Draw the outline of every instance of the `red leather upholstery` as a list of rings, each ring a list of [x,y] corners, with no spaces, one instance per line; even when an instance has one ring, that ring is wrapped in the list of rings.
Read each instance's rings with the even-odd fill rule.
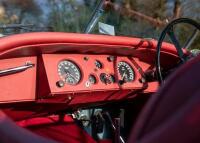
[[[134,143],[188,143],[192,142],[193,143],[200,142],[200,74],[200,56],[199,56],[184,65],[172,75],[156,94],[152,96],[152,97],[147,104],[140,115],[129,140],[129,142]]]
[[[78,125],[71,117],[67,115],[62,118],[62,120],[59,119],[59,117],[54,115],[55,116],[43,117],[34,118],[26,120],[25,120],[18,122],[18,125],[27,129],[35,133],[36,134],[49,139],[52,139],[58,142],[67,143],[97,143],[95,140],[80,127]]]
[[[3,143],[52,143],[56,142],[75,143],[96,143],[96,142],[93,138],[77,125],[71,117],[67,116],[65,116],[61,122],[58,117],[59,116],[44,117],[38,118],[34,118],[17,122],[18,126],[7,117],[4,113],[0,111],[0,142]]]

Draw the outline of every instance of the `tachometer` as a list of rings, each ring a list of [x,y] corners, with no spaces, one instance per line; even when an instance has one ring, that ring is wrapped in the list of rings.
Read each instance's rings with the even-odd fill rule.
[[[117,68],[118,71],[121,77],[121,81],[122,80],[125,82],[132,82],[134,80],[135,76],[135,74],[133,68],[130,66],[131,65],[126,62],[122,61],[118,63]]]
[[[66,83],[70,85],[75,85],[79,83],[81,79],[81,73],[79,67],[73,62],[68,60],[65,60],[61,61],[58,65],[58,73],[61,79]]]

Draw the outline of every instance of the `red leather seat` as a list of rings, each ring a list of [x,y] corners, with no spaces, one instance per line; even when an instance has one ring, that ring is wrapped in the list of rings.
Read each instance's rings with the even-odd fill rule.
[[[163,85],[156,94],[152,96],[152,97],[144,108],[138,119],[136,123],[129,139],[129,143],[195,143],[200,142],[200,55],[194,59],[188,62],[175,72]]]
[[[17,122],[18,126],[12,121],[2,112],[0,110],[0,142],[3,143],[11,143],[9,142],[16,143],[53,143],[57,142],[70,143],[98,143],[94,139],[75,123],[75,122],[71,117],[66,115],[63,119],[64,120],[60,121],[58,116],[53,115],[55,116],[43,117],[33,118]]]

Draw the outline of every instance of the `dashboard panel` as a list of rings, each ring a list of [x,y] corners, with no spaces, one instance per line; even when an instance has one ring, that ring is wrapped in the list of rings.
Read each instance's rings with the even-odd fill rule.
[[[44,65],[51,94],[76,93],[84,92],[105,91],[111,91],[125,89],[130,90],[141,89],[145,85],[141,81],[142,76],[137,66],[134,58],[130,58],[121,56],[103,55],[93,55],[71,54],[43,54],[42,57]]]

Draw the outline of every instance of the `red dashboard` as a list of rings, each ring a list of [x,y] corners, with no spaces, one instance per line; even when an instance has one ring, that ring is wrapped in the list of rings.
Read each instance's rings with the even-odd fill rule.
[[[12,67],[16,67],[24,64],[28,61],[34,64],[34,67],[22,72],[11,75],[6,76],[1,78],[1,87],[5,88],[4,93],[5,96],[1,96],[0,102],[5,103],[18,102],[31,101],[35,101],[41,103],[56,103],[68,103],[73,105],[79,103],[86,102],[93,102],[110,101],[120,99],[126,99],[125,95],[138,91],[147,87],[145,81],[143,81],[143,70],[149,69],[150,65],[146,63],[140,61],[136,58],[124,56],[102,55],[78,54],[42,54],[41,56],[35,57],[11,58],[12,59],[1,60],[1,69],[8,69]],[[14,92],[20,92],[17,97]],[[18,83],[15,81],[21,81]],[[21,86],[18,86],[20,82]]]
[[[138,38],[116,37],[97,35],[69,34],[63,33],[30,33],[28,34],[15,35],[8,37],[2,38],[1,41],[2,44],[0,66],[1,70],[18,67],[23,65],[29,60],[35,66],[21,72],[4,76],[0,78],[2,96],[0,98],[0,103],[11,103],[31,101],[35,103],[54,103],[65,104],[65,107],[76,106],[83,104],[88,104],[104,103],[112,101],[120,101],[125,99],[134,98],[138,92],[147,93],[151,93],[155,92],[158,86],[158,82],[146,81],[144,79],[144,74],[149,70],[153,71],[154,63],[156,40],[146,41]],[[176,58],[175,50],[170,44],[164,43],[163,46],[163,57],[170,60],[165,61],[165,66]]]
[[[41,81],[41,85],[39,82],[38,96],[39,102],[68,102],[70,99],[70,104],[76,104],[82,102],[99,102],[107,100],[107,101],[111,100],[116,99],[118,95],[123,95],[121,92],[128,93],[134,92],[146,88],[145,83],[142,78],[143,74],[143,69],[139,66],[141,63],[138,59],[131,57],[120,56],[104,55],[96,55],[74,54],[43,54],[40,60],[41,62],[39,70],[46,72],[39,72],[39,81]],[[148,68],[150,65],[143,63],[143,67]],[[76,102],[77,95],[79,100]],[[120,99],[124,98],[126,97],[121,96]],[[91,95],[95,94],[95,98]]]
[[[118,57],[106,55],[87,55],[65,54],[47,54],[42,56],[43,58],[45,68],[49,84],[50,89],[52,94],[67,93],[95,91],[119,90],[122,89],[140,89],[144,86],[141,82],[141,75],[136,67],[135,62],[132,62],[133,58],[122,57]],[[62,71],[62,68],[70,70],[71,66],[71,74],[75,74],[74,75],[77,81],[73,81],[73,75],[61,75],[66,74],[65,71]],[[122,77],[119,72],[120,63],[124,71],[124,76],[125,80],[123,81]],[[62,78],[71,78],[68,82],[67,80]],[[131,65],[127,68],[126,67],[127,65]],[[128,78],[131,78],[129,82]],[[67,76],[69,77],[62,77]],[[70,61],[70,63],[67,62]]]

